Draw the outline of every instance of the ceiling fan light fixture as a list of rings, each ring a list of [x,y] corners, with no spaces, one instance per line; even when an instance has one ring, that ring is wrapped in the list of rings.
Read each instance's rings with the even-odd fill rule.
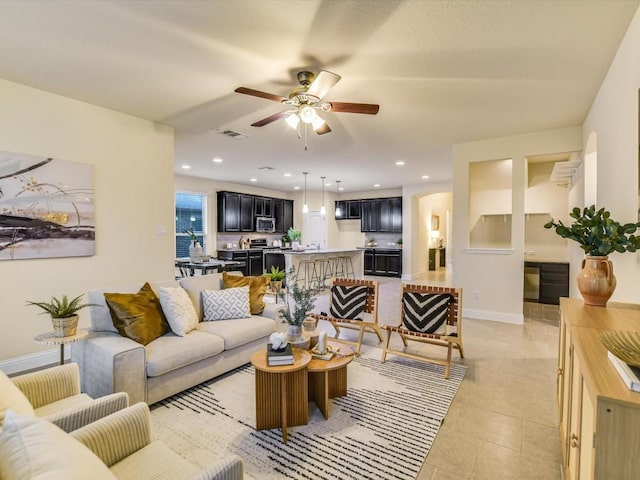
[[[312,125],[312,126],[314,130],[318,130],[320,128],[325,125],[326,121],[318,115],[315,116],[317,117],[313,120]]]
[[[318,116],[314,108],[310,105],[306,105],[301,107],[299,111],[300,120],[304,123],[311,124],[315,121]]]
[[[296,113],[291,114],[285,118],[286,123],[293,129],[297,129],[300,119]]]

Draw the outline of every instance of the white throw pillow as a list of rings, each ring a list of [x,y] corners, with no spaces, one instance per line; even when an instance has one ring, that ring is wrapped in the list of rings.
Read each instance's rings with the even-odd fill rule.
[[[181,287],[163,287],[159,289],[159,298],[162,309],[173,333],[179,336],[183,336],[196,328],[198,323],[198,318],[193,304],[187,292]]]
[[[57,479],[74,480],[112,480],[116,478],[101,460],[82,444],[53,424],[43,419],[19,414],[9,410],[6,414],[3,429],[0,435],[0,478],[16,480],[53,480]]]
[[[33,408],[26,396],[16,386],[4,372],[0,371],[0,427],[2,427],[5,413],[8,409],[25,415],[36,416]]]
[[[249,285],[243,287],[231,288],[220,290],[203,290],[202,293],[204,321],[235,319],[240,318],[247,318],[251,316],[250,310]]]

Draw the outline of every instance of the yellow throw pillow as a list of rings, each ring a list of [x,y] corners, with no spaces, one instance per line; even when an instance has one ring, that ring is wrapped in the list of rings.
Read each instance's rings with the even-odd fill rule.
[[[265,276],[243,276],[231,275],[226,272],[223,272],[223,279],[224,289],[229,288],[249,286],[250,306],[250,310],[251,314],[256,315],[262,313],[265,307],[265,304],[263,298],[269,283],[269,278]]]
[[[149,284],[145,283],[137,294],[109,293],[104,294],[114,325],[120,334],[133,340],[143,345],[147,344],[170,331],[170,327],[161,308],[159,300]]]

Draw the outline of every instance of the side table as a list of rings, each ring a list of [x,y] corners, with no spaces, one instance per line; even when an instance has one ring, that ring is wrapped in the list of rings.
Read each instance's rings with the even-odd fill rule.
[[[340,348],[341,355],[335,355],[329,360],[325,360],[313,357],[307,366],[308,374],[309,401],[314,401],[327,420],[329,417],[329,399],[347,395],[347,365],[353,360],[355,353],[350,347],[332,342],[328,343],[335,348]]]
[[[293,348],[294,364],[281,366],[269,366],[267,362],[267,352],[264,348],[251,356],[251,363],[255,369],[256,430],[281,428],[283,441],[287,443],[287,426],[307,425],[308,421],[308,383],[306,367],[311,360],[311,355],[305,350]]]
[[[60,345],[60,365],[64,365],[64,345],[68,343],[72,343],[76,342],[81,341],[88,336],[88,330],[84,330],[78,329],[76,334],[72,336],[60,337],[56,337],[53,332],[49,332],[39,335],[34,338],[34,341],[39,344],[48,345]]]

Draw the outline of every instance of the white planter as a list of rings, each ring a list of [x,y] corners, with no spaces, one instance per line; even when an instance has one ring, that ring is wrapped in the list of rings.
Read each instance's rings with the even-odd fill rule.
[[[202,246],[198,243],[200,242],[195,242],[195,244],[190,245],[189,249],[189,253],[190,261],[196,263],[201,263],[202,261],[203,251]]]

